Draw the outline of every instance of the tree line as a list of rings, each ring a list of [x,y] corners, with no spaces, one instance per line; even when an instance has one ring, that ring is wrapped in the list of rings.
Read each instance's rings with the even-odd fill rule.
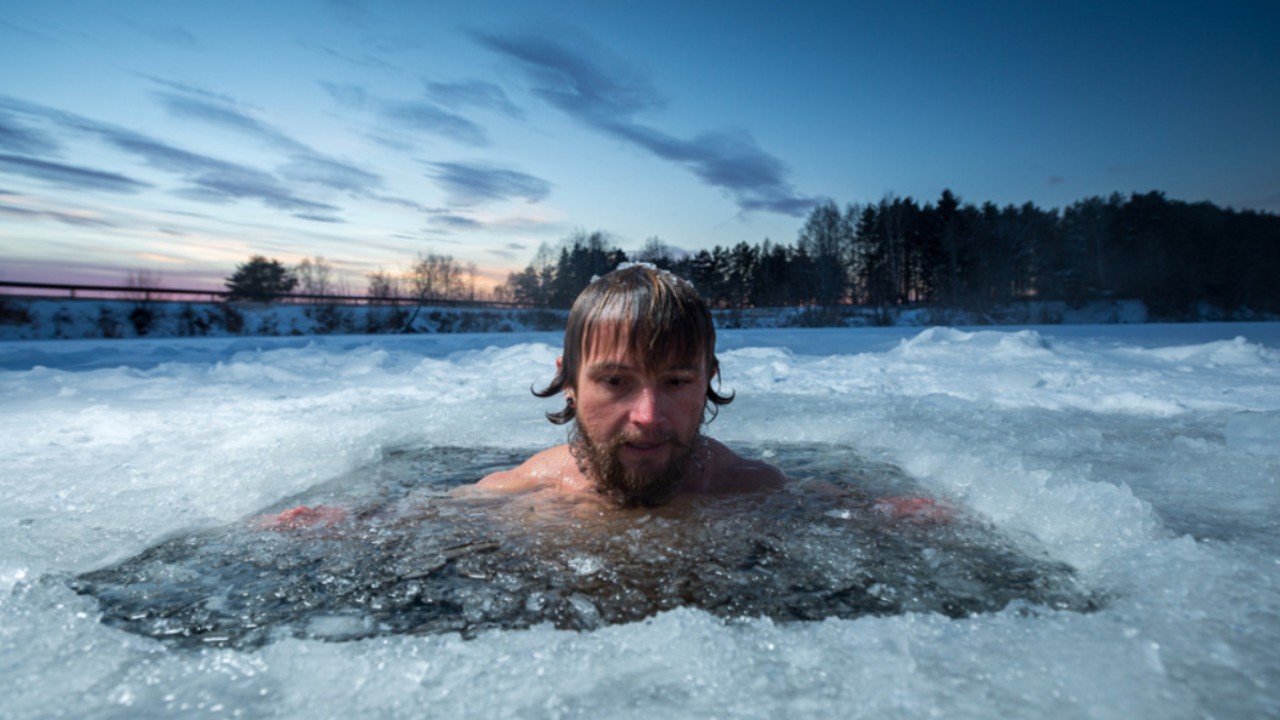
[[[981,311],[1012,302],[1030,300],[1061,301],[1075,305],[1097,300],[1134,299],[1143,301],[1155,317],[1174,319],[1195,317],[1205,305],[1227,315],[1280,310],[1280,215],[1171,200],[1159,191],[1085,198],[1061,210],[1044,210],[1029,202],[1020,206],[964,203],[948,189],[936,201],[922,204],[910,198],[885,197],[877,203],[838,205],[832,200],[812,208],[792,245],[765,240],[685,253],[652,238],[631,256],[614,246],[603,232],[576,232],[554,248],[544,245],[525,270],[511,273],[497,295],[531,307],[566,308],[588,282],[626,260],[644,260],[690,279],[713,306],[724,308],[855,305],[876,308],[920,305]]]
[[[291,268],[276,259],[254,254],[247,262],[238,265],[233,273],[224,280],[228,300],[236,301],[271,302],[292,297],[312,299],[352,295],[344,283],[336,279],[333,267],[324,257],[306,258]],[[434,301],[476,301],[481,299],[476,282],[479,268],[473,263],[462,264],[450,256],[431,252],[418,255],[407,273],[400,275],[380,270],[366,274],[367,285],[366,296],[371,300],[392,304],[401,302],[423,304]]]
[[[513,273],[486,298],[534,308],[568,308],[587,282],[626,261],[647,261],[691,280],[714,308],[857,306],[884,309],[916,305],[981,311],[1024,300],[1062,301],[1074,305],[1100,300],[1135,299],[1144,302],[1154,317],[1173,319],[1196,317],[1206,305],[1228,317],[1280,311],[1280,215],[1172,200],[1159,191],[1086,198],[1060,210],[1046,210],[1028,202],[1019,206],[965,203],[948,189],[933,203],[888,196],[875,203],[821,203],[812,209],[792,243],[745,242],[688,253],[651,238],[638,250],[624,253],[604,232],[577,231],[553,246],[544,244],[526,268]],[[435,301],[481,300],[475,264],[462,264],[447,254],[421,253],[404,274],[367,273],[367,297],[380,302],[424,307]],[[331,266],[321,256],[288,268],[276,260],[255,255],[225,281],[231,298],[269,302],[291,294],[315,297],[352,294],[337,283]]]

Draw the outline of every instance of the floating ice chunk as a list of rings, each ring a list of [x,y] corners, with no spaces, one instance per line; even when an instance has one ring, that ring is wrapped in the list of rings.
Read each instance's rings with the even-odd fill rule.
[[[1019,367],[1012,367],[999,372],[994,378],[993,387],[1004,390],[1022,390],[1043,387],[1046,383],[1039,373]]]
[[[950,354],[962,347],[968,352],[983,355],[995,360],[1023,360],[1033,357],[1052,355],[1050,343],[1036,331],[1024,330],[1015,332],[993,331],[966,332],[952,328],[934,327],[925,330],[914,337],[900,341],[896,352],[904,357],[914,359],[934,358],[941,354]]]
[[[591,629],[599,626],[601,620],[599,612],[594,603],[582,595],[575,593],[569,597],[569,602],[578,619],[581,626],[587,629]]]
[[[1036,331],[1028,330],[1024,330],[1012,333],[997,333],[998,338],[995,344],[996,349],[1001,355],[1011,358],[1023,358],[1031,356],[1042,355],[1052,350],[1050,343]]]
[[[368,616],[338,615],[321,615],[311,617],[307,624],[307,632],[310,636],[330,640],[348,640],[363,637],[370,634],[374,629],[373,620]]]
[[[953,328],[931,327],[921,332],[914,337],[900,342],[900,348],[909,348],[937,344],[946,344],[966,342],[973,338],[974,333],[957,330]]]
[[[1238,336],[1232,339],[1192,345],[1184,345],[1134,351],[1139,357],[1143,355],[1167,362],[1190,366],[1212,367],[1241,367],[1260,366],[1280,362],[1280,353],[1249,341],[1244,336]]]
[[[1094,402],[1094,410],[1098,412],[1106,412],[1123,413],[1161,417],[1171,417],[1187,412],[1187,407],[1178,402],[1150,396],[1133,392],[1118,392],[1111,394],[1099,396]]]
[[[28,569],[25,567],[11,567],[0,571],[0,592],[7,592],[13,589],[16,584],[24,580],[28,577]]]
[[[569,566],[579,575],[591,575],[596,573],[603,569],[604,565],[603,561],[598,556],[587,554],[580,554],[572,557],[568,560]]]
[[[1273,412],[1241,412],[1231,416],[1226,425],[1224,433],[1228,448],[1259,455],[1280,455],[1280,414]]]

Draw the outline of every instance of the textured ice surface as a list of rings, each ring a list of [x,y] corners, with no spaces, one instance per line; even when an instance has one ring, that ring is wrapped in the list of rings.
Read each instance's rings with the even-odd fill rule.
[[[349,508],[349,520],[335,525],[279,531],[255,529],[253,520],[170,539],[118,565],[81,575],[72,586],[99,599],[105,623],[135,632],[187,644],[230,644],[241,648],[291,636],[343,640],[383,634],[461,632],[470,637],[488,628],[515,629],[548,623],[558,628],[588,630],[606,624],[634,622],[677,607],[699,608],[725,619],[767,617],[780,622],[928,611],[955,618],[1004,609],[1013,601],[1053,609],[1095,610],[1098,600],[1076,583],[1070,566],[1020,549],[989,526],[958,514],[948,522],[889,517],[875,498],[919,492],[901,472],[828,445],[770,447],[770,457],[813,480],[841,485],[848,495],[803,490],[755,495],[685,498],[663,508],[582,514],[580,508],[528,504],[517,496],[459,499],[444,496],[446,489],[521,459],[512,453],[437,447],[391,454],[383,461],[288,502]]]
[[[386,634],[362,613],[314,613],[275,641],[249,647],[159,640],[104,623],[102,605],[68,584],[78,575],[117,566],[175,538],[244,531],[224,538],[224,549],[254,543],[245,523],[258,511],[323,500],[334,482],[380,462],[393,448],[489,447],[513,457],[564,439],[540,414],[553,406],[528,394],[551,378],[559,334],[43,342],[0,342],[0,715],[7,717],[647,717],[1280,718],[1280,459],[1274,438],[1280,411],[1280,324],[1027,328],[1027,332],[957,329],[924,333],[908,329],[725,331],[718,342],[725,387],[738,393],[710,430],[734,448],[836,446],[875,465],[898,468],[915,489],[958,506],[984,546],[1007,541],[1021,556],[1065,562],[1075,569],[1074,581],[1106,601],[1093,613],[1022,604],[960,618],[920,610],[809,621],[730,619],[688,604],[633,622],[603,622],[592,630],[558,629],[554,623],[462,633]],[[566,581],[586,586],[611,570],[607,553],[563,555]],[[830,507],[813,517],[811,537],[823,528],[860,533],[858,508]],[[596,602],[572,592],[563,607],[589,616]],[[404,489],[403,502],[366,497],[358,502],[409,509],[415,502]],[[858,557],[815,541],[815,558]],[[804,463],[773,459],[800,477]],[[497,551],[475,553],[476,562],[495,562]]]

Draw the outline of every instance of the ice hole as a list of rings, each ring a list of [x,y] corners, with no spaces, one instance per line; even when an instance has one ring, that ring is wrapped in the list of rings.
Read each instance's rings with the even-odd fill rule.
[[[518,629],[546,623],[562,628],[588,630],[604,624],[634,622],[672,608],[695,607],[725,619],[761,616],[785,622],[922,612],[958,618],[1007,608],[1089,611],[1099,608],[1101,596],[1080,584],[1072,568],[1035,549],[1025,537],[1014,540],[962,509],[945,523],[889,518],[875,501],[884,496],[920,496],[922,490],[901,470],[829,444],[794,444],[742,449],[750,455],[767,456],[798,480],[784,492],[729,496],[682,496],[664,507],[585,513],[523,502],[520,496],[454,497],[449,490],[521,461],[529,452],[487,448],[421,447],[386,452],[381,463],[340,477],[263,511],[265,515],[301,505],[344,508],[342,518],[291,529],[264,530],[251,517],[229,526],[174,536],[117,565],[82,574],[71,582],[76,591],[97,597],[106,624],[183,645],[253,647],[288,636],[347,641],[376,635],[458,632],[466,636],[491,628]]]

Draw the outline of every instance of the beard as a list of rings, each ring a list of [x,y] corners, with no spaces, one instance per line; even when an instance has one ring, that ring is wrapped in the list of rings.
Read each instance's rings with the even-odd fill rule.
[[[662,466],[649,470],[632,470],[625,467],[619,458],[619,449],[625,444],[640,439],[626,433],[619,434],[602,442],[591,438],[576,420],[570,433],[569,447],[580,471],[595,483],[597,491],[624,507],[643,506],[651,507],[666,503],[671,499],[688,476],[691,458],[701,436],[698,432],[687,443],[671,433],[660,435],[659,441],[671,444],[673,448],[670,458]]]

